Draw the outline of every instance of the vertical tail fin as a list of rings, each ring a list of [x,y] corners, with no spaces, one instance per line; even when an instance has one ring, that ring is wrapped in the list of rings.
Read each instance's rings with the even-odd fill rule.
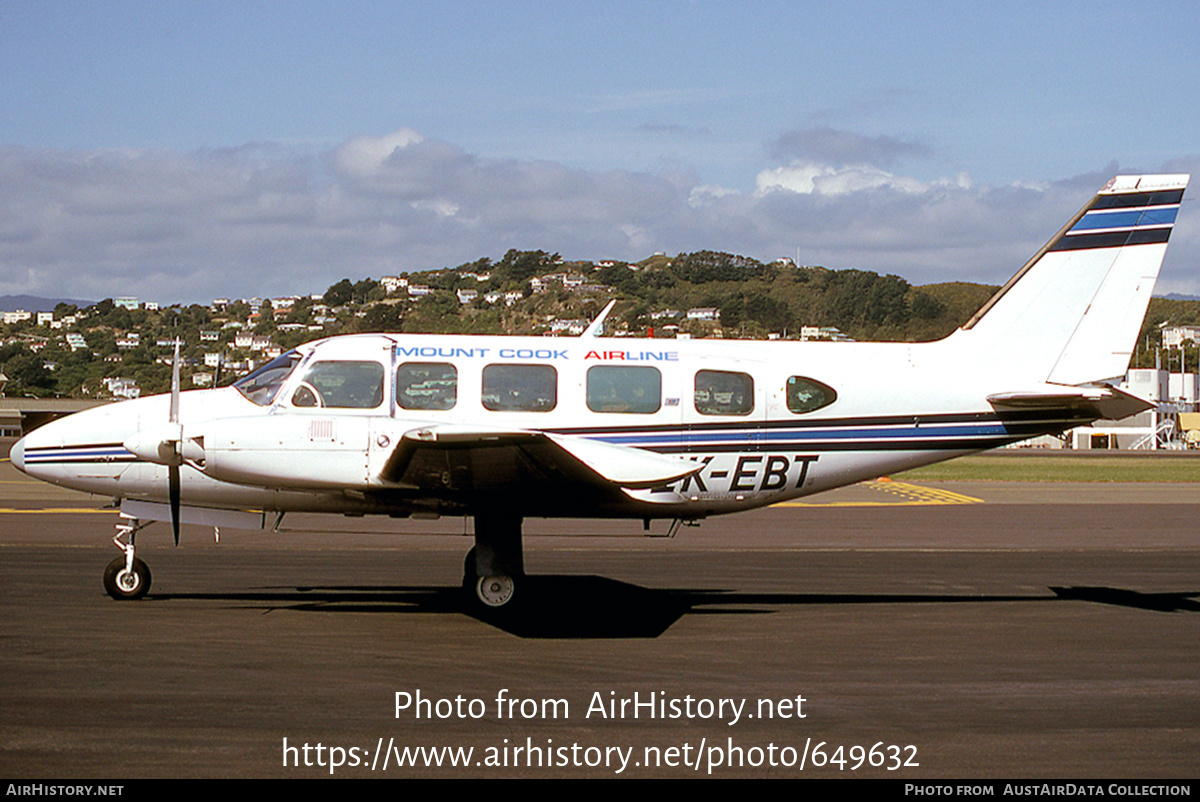
[[[1019,370],[1026,380],[1068,385],[1100,382],[1123,375],[1127,370],[1189,176],[1183,174],[1115,177],[981,309],[963,328],[975,347],[983,346],[983,357]]]

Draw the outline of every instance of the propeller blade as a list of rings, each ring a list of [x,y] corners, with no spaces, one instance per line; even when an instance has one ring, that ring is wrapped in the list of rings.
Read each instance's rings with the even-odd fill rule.
[[[169,500],[175,547],[179,545],[180,525],[181,490],[181,476],[179,460],[177,459],[168,466],[169,486]],[[179,418],[180,382],[180,340],[177,336],[174,345],[174,352],[172,368],[172,382],[169,415],[169,422],[178,424]],[[180,441],[175,444],[177,458],[180,454],[182,445],[182,431],[179,432]]]
[[[169,479],[169,498],[171,518],[175,546],[179,545],[180,525],[181,490],[180,469],[179,465],[170,465],[168,469]]]
[[[179,418],[180,376],[180,341],[177,337],[174,344],[174,353],[172,367],[172,377],[171,394],[169,416],[169,422],[174,423],[178,422]]]

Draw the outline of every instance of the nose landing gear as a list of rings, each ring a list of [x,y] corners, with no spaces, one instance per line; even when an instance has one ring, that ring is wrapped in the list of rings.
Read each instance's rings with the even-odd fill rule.
[[[104,587],[109,596],[117,600],[135,600],[144,597],[150,588],[151,574],[147,564],[135,555],[135,534],[150,523],[141,524],[134,518],[123,518],[117,526],[117,533],[112,542],[123,552],[123,556],[114,559],[105,570],[103,578]],[[123,542],[122,537],[128,535],[128,542]]]

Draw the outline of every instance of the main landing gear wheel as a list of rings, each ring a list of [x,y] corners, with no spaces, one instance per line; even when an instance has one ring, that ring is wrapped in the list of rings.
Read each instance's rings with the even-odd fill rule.
[[[134,558],[131,571],[126,569],[126,558],[122,556],[115,559],[108,565],[104,573],[103,581],[106,592],[114,599],[121,600],[133,600],[142,598],[148,592],[151,581],[151,574],[147,565],[139,558]]]
[[[517,581],[513,576],[501,574],[480,577],[477,570],[476,557],[477,549],[472,546],[464,561],[464,569],[463,588],[470,596],[470,601],[492,610],[503,608],[510,604],[516,589]]]
[[[478,612],[493,614],[513,609],[517,586],[524,582],[524,571],[521,533],[522,517],[500,510],[475,515],[475,544],[467,554],[464,565],[464,587],[469,595],[470,604],[475,605]]]
[[[515,583],[512,577],[504,575],[481,577],[475,582],[475,593],[478,600],[487,607],[494,608],[502,607],[510,603],[515,590]]]

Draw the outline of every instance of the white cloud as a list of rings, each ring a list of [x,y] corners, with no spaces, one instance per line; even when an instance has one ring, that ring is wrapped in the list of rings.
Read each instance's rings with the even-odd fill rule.
[[[897,176],[878,168],[867,165],[853,165],[839,168],[810,162],[795,161],[788,165],[761,171],[756,178],[756,193],[760,195],[773,191],[781,190],[803,194],[840,195],[856,192],[886,188],[912,194],[926,192],[930,186],[914,179]]]
[[[454,217],[460,210],[459,205],[443,198],[424,200],[416,201],[412,203],[413,208],[431,210],[444,217]]]
[[[422,141],[424,137],[410,129],[404,128],[393,133],[380,137],[362,137],[350,140],[340,146],[335,153],[335,161],[340,169],[351,175],[360,176],[369,176],[378,172],[386,160],[399,150]]]
[[[697,185],[691,189],[688,198],[688,204],[694,207],[703,205],[711,202],[716,199],[732,195],[737,195],[741,194],[738,190],[712,185]]]
[[[695,172],[673,163],[656,172],[582,170],[554,162],[487,158],[450,143],[403,129],[390,136],[354,139],[322,153],[276,145],[187,153],[152,151],[53,151],[0,146],[0,294],[64,295],[95,299],[130,294],[162,302],[320,291],[344,276],[357,278],[460,264],[484,256],[497,258],[510,248],[543,249],[579,259],[640,259],[655,251],[725,250],[766,260],[798,252],[803,262],[896,273],[916,283],[956,280],[1003,282],[1116,171],[1116,166],[1065,181],[1026,186],[976,187],[966,175],[923,181],[871,167],[800,162],[760,171],[754,194],[704,184]],[[1200,256],[1200,216],[1184,205],[1167,264],[1191,267]],[[1163,274],[1174,291],[1200,293],[1200,278],[1180,267],[1177,275]],[[1191,156],[1169,169],[1200,171],[1200,159]]]

